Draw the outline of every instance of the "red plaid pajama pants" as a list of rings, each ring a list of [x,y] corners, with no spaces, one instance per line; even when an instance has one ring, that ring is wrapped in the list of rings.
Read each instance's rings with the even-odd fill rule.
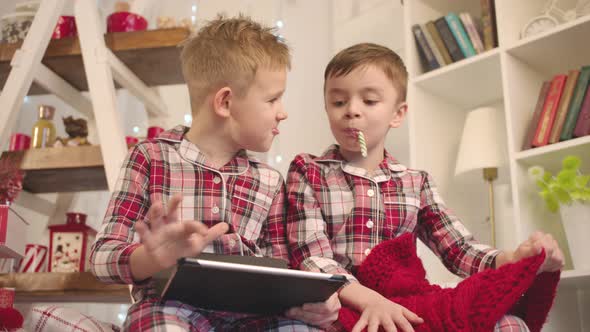
[[[128,315],[123,325],[123,331],[148,331],[152,332],[167,331],[238,331],[286,331],[322,331],[301,322],[277,316],[261,316],[215,311],[200,309],[175,301],[169,301],[162,303],[157,300],[146,300],[132,305],[129,310]]]
[[[525,322],[521,318],[514,316],[510,315],[506,315],[501,319],[497,323],[494,329],[494,332],[530,332]]]
[[[195,308],[189,305],[174,301],[168,301],[163,304],[157,300],[146,300],[132,305],[123,326],[123,331],[148,331],[153,332],[200,331],[275,331],[284,332],[291,331],[295,332],[304,331],[321,331],[302,322],[276,316],[259,316],[207,310]],[[529,330],[523,320],[515,316],[506,315],[495,325],[494,332],[528,332]],[[339,330],[336,326],[330,331]]]

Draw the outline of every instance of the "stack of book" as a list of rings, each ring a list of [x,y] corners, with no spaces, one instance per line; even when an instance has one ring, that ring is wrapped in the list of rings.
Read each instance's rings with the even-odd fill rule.
[[[458,15],[452,12],[433,21],[429,21],[424,24],[416,24],[412,26],[412,31],[416,40],[418,52],[422,62],[425,71],[430,71],[455,62],[484,52],[498,46],[496,23],[494,5],[494,0],[481,0],[482,15],[481,19],[483,30],[483,34],[480,33],[477,20],[473,18],[471,14],[464,12]]]
[[[590,135],[590,66],[585,66],[579,69],[570,70],[567,74],[557,74],[550,80],[543,82],[526,136],[523,145],[523,150],[555,143],[583,136]]]

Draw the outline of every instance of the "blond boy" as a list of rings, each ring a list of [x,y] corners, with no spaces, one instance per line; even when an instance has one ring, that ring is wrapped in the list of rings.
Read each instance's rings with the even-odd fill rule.
[[[329,301],[297,309],[308,314],[326,313],[322,319],[308,319],[300,315],[290,319],[278,317],[254,317],[250,315],[204,310],[174,301],[163,302],[153,288],[152,276],[159,271],[173,266],[179,258],[197,255],[204,251],[222,254],[251,255],[267,255],[288,260],[284,222],[284,182],[279,172],[249,156],[245,150],[268,151],[275,136],[279,134],[278,124],[287,117],[282,102],[290,60],[289,48],[274,36],[271,30],[242,16],[231,19],[219,18],[210,22],[185,43],[181,54],[182,70],[189,90],[193,120],[190,128],[179,126],[133,148],[127,157],[107,211],[102,229],[92,249],[91,260],[92,271],[103,282],[132,284],[135,303],[130,307],[123,330],[145,331],[308,330],[315,330],[310,325],[326,326],[335,320],[339,306],[337,296],[333,296]],[[304,319],[309,325],[297,320]]]
[[[374,246],[405,233],[414,233],[438,255],[449,270],[461,276],[466,276],[537,254],[543,247],[548,255],[541,271],[555,271],[563,267],[563,255],[550,235],[536,233],[513,252],[502,252],[477,242],[456,217],[446,208],[431,177],[426,172],[410,169],[396,161],[384,148],[385,140],[388,131],[401,125],[408,109],[406,102],[407,71],[400,57],[388,48],[378,45],[365,43],[352,46],[338,53],[325,69],[325,106],[332,132],[338,144],[332,146],[322,155],[317,157],[307,154],[299,154],[291,164],[287,180],[288,216],[287,233],[292,256],[291,265],[304,270],[346,274],[351,282],[339,292],[340,302],[362,314],[352,331],[357,332],[366,327],[375,332],[380,326],[387,331],[414,331],[413,327],[424,321],[412,312],[357,282],[353,275]],[[513,331],[528,331],[526,325],[519,318],[507,316],[496,325],[496,330]],[[363,132],[366,145],[365,157],[359,142],[359,132]]]

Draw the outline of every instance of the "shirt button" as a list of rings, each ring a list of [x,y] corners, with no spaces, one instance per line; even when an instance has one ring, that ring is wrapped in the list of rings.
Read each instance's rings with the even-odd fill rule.
[[[213,178],[213,183],[215,184],[219,184],[221,181],[220,177],[217,177],[217,176]]]
[[[374,226],[374,222],[372,220],[368,220],[366,223],[366,227],[370,229],[371,228]]]
[[[368,256],[370,254],[371,250],[372,249],[367,248],[364,252],[365,256]]]
[[[229,240],[229,244],[232,249],[236,244],[236,242],[233,238]]]
[[[369,189],[367,192],[367,194],[369,197],[373,197],[375,195],[375,191],[373,189]]]
[[[212,209],[212,213],[214,214],[218,214],[220,210],[218,206],[214,206]]]

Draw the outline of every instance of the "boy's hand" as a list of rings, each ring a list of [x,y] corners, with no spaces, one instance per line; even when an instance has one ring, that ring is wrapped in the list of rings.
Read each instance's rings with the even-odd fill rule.
[[[423,319],[404,307],[389,300],[381,296],[382,297],[378,301],[372,302],[364,309],[359,320],[352,330],[352,332],[361,332],[366,326],[368,331],[369,332],[377,332],[381,326],[386,332],[395,331],[414,332],[412,324],[419,324],[423,323]]]
[[[352,308],[362,313],[357,324],[353,327],[352,332],[361,332],[366,326],[369,332],[377,332],[381,326],[386,331],[395,331],[414,332],[412,325],[424,323],[423,319],[404,307],[389,300],[373,290],[359,284],[360,283],[353,282],[343,288],[340,292],[340,298],[343,304]]]
[[[228,225],[223,222],[217,224],[210,228],[197,221],[188,221],[180,222],[178,219],[178,208],[183,196],[175,195],[170,200],[167,213],[165,214],[161,203],[157,202],[152,205],[147,213],[150,223],[149,228],[143,221],[137,221],[135,227],[147,254],[160,269],[165,269],[174,265],[179,258],[197,256],[211,242],[228,231]]]
[[[307,303],[300,307],[295,307],[288,310],[285,314],[288,318],[302,321],[308,324],[316,326],[325,329],[332,325],[333,322],[337,320],[341,305],[338,297],[338,293],[334,293],[329,299],[324,302],[314,303]]]
[[[554,272],[563,268],[565,259],[563,254],[558,245],[557,241],[549,234],[545,234],[538,231],[534,233],[515,250],[514,257],[515,261],[539,254],[544,248],[546,255],[545,260],[538,272]]]
[[[563,254],[558,245],[557,241],[549,234],[545,234],[541,232],[537,231],[530,236],[529,238],[519,245],[517,249],[512,253],[504,253],[498,257],[500,260],[500,265],[497,264],[497,267],[507,263],[513,263],[525,258],[537,255],[544,249],[546,254],[545,260],[539,269],[538,273],[545,272],[554,272],[563,268],[565,260]]]

